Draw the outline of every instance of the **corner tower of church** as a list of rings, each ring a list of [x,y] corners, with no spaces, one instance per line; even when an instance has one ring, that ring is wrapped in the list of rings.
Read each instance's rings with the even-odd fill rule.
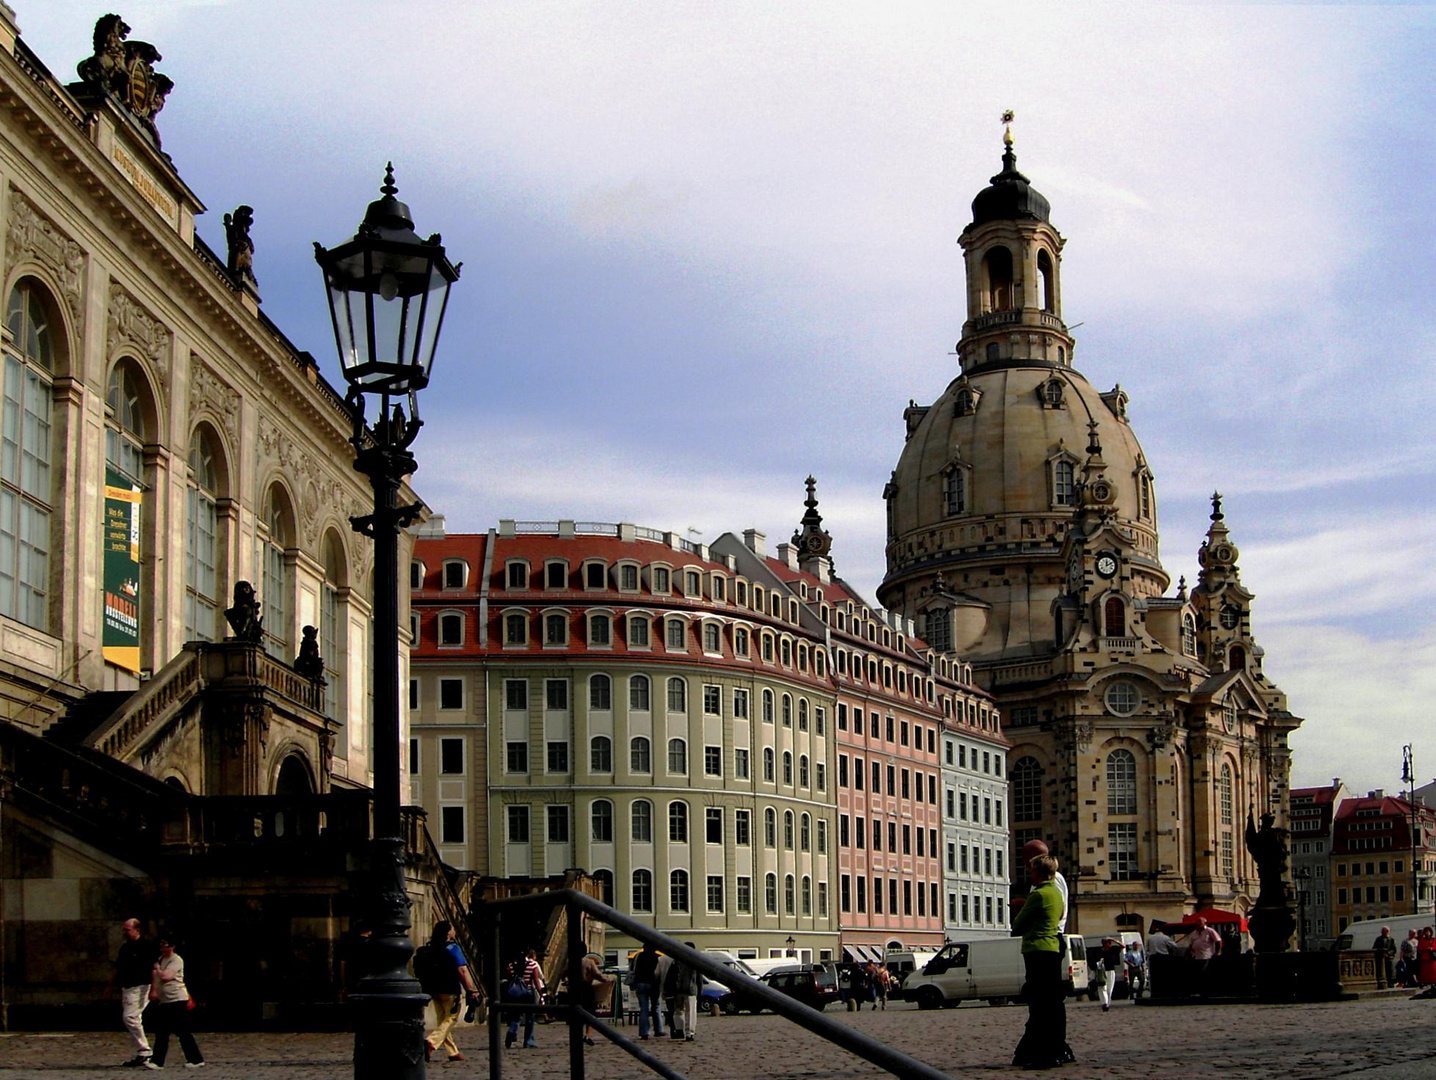
[[[966,315],[957,349],[961,370],[933,405],[905,409],[905,444],[884,495],[887,505],[887,573],[877,593],[883,606],[911,618],[930,645],[972,664],[975,676],[997,699],[1013,746],[1009,767],[1014,848],[1040,836],[1054,849],[1074,890],[1075,927],[1083,933],[1139,925],[1208,905],[1244,909],[1254,901],[1256,880],[1240,825],[1247,807],[1285,814],[1289,766],[1288,735],[1300,722],[1261,670],[1262,652],[1251,637],[1251,600],[1236,571],[1236,551],[1217,503],[1196,589],[1167,595],[1171,581],[1159,559],[1155,478],[1127,417],[1128,396],[1119,385],[1101,393],[1074,366],[1075,342],[1062,318],[1061,285],[1063,239],[1051,223],[1049,203],[1018,169],[1009,126],[1000,170],[972,202],[972,219],[959,238],[966,269]]]

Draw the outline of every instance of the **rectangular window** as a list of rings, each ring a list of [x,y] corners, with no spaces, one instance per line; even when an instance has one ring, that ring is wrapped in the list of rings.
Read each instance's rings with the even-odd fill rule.
[[[875,796],[881,794],[882,780],[882,770],[880,762],[874,761],[872,764],[872,784],[871,788],[872,792]]]
[[[1124,881],[1137,880],[1139,876],[1137,860],[1137,827],[1135,823],[1113,823],[1108,825],[1109,865],[1111,869],[1111,879],[1115,881]]]
[[[417,678],[409,679],[409,708],[416,711],[420,706],[420,692],[419,681]]]
[[[866,913],[867,907],[867,881],[866,877],[860,876],[856,878],[856,909],[858,913]]]
[[[840,877],[840,911],[845,912],[851,912],[851,879],[849,874],[842,874]]]
[[[670,650],[680,651],[686,648],[684,623],[680,619],[672,618],[665,622],[666,648]]]
[[[819,792],[826,792],[826,766],[823,762],[816,765],[816,787]]]
[[[853,728],[854,734],[859,735],[864,734],[864,717],[862,709],[853,709]]]
[[[909,742],[910,726],[908,721],[904,720],[900,726],[900,742],[902,746],[908,746]]]
[[[901,794],[902,798],[906,799],[910,797],[910,771],[905,768],[901,770]]]
[[[705,809],[705,834],[707,843],[721,845],[723,841],[723,810],[718,807],[710,807]]]
[[[826,819],[819,818],[816,823],[817,827],[817,852],[820,854],[826,854],[827,850],[827,838],[828,832]]]
[[[839,789],[849,787],[849,775],[848,768],[849,760],[846,755],[840,755],[838,761],[839,770],[838,773],[838,779]]]
[[[440,678],[439,683],[440,695],[439,708],[447,710],[458,710],[464,707],[463,695],[464,681],[458,678]]]
[[[751,891],[752,887],[751,876],[737,876],[736,883],[735,905],[738,913],[747,914],[751,913],[752,905]]]
[[[882,914],[884,898],[883,878],[879,877],[874,877],[873,882],[873,910],[875,914]]]
[[[839,731],[848,731],[848,725],[847,706],[843,703],[836,704],[836,715],[837,727]]]
[[[508,567],[508,589],[526,589],[528,580],[528,566],[523,563],[511,563]],[[462,583],[462,567],[457,564],[450,563],[445,565],[445,588],[461,587]],[[451,568],[458,570],[458,581],[453,581],[449,572]]]
[[[507,835],[509,843],[518,844],[528,844],[530,839],[529,822],[529,807],[525,805],[512,805],[507,808]]]
[[[514,773],[526,773],[528,769],[528,743],[521,741],[509,741],[506,746],[506,771]]]
[[[722,777],[722,746],[704,746],[704,772],[706,776]]]
[[[418,775],[420,771],[420,756],[419,741],[416,737],[409,740],[409,755],[408,770],[411,775]]]
[[[839,815],[839,843],[840,847],[848,847],[850,843],[850,817],[846,814]]]
[[[637,590],[638,586],[638,567],[631,564],[624,564],[619,568],[620,572],[620,588],[625,591],[630,591]]]
[[[440,842],[447,844],[461,844],[465,842],[465,808],[461,806],[442,806],[440,810]]]
[[[890,796],[896,796],[897,792],[896,785],[896,767],[893,765],[887,765],[887,794]]]
[[[967,795],[966,791],[959,794],[959,819],[964,821],[968,819]]]
[[[505,680],[505,707],[510,710],[528,710],[528,684],[526,680]]]
[[[956,844],[948,843],[946,848],[947,854],[946,864],[949,872],[956,873]]]
[[[547,745],[547,772],[552,773],[566,773],[570,771],[569,758],[569,745],[567,741],[550,741]]]
[[[746,780],[750,778],[750,751],[746,748],[734,748],[734,779]]]
[[[907,855],[912,854],[912,839],[911,835],[912,831],[911,825],[903,824],[902,829],[902,854]]]
[[[748,690],[736,689],[733,695],[733,717],[736,719],[749,719],[749,694]]]
[[[715,716],[721,715],[721,687],[714,685],[704,685],[703,690],[703,714]]]
[[[569,808],[565,805],[549,805],[546,810],[547,816],[547,835],[549,843],[568,843],[570,836],[570,827]]]
[[[464,758],[465,740],[461,737],[446,737],[440,739],[440,772],[444,774],[459,775],[465,772]]]
[[[647,618],[636,616],[629,620],[629,648],[649,648],[649,624]]]
[[[549,711],[567,711],[569,702],[569,683],[565,680],[546,680],[546,706]]]
[[[889,913],[893,914],[897,914],[898,878],[888,878],[888,885]],[[904,883],[910,886],[910,880]],[[906,913],[910,914],[910,910]]]
[[[734,831],[735,837],[735,846],[751,846],[751,829],[750,811],[746,809],[737,809],[735,813]]]

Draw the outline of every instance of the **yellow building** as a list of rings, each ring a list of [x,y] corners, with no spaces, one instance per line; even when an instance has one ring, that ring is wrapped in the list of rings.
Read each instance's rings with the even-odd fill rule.
[[[1288,735],[1300,722],[1262,671],[1262,651],[1251,634],[1251,595],[1241,583],[1237,553],[1216,497],[1196,588],[1175,590],[1159,559],[1155,474],[1127,418],[1128,395],[1118,386],[1101,393],[1074,367],[1075,340],[1062,319],[1062,238],[1049,220],[1049,203],[1017,169],[1009,135],[1001,170],[972,203],[973,219],[959,239],[965,255],[967,316],[958,346],[961,370],[934,404],[905,410],[906,442],[887,490],[887,573],[877,595],[884,606],[914,619],[925,640],[972,664],[980,683],[996,696],[1012,746],[1009,757],[1014,845],[1042,836],[1059,856],[1073,893],[1076,928],[1089,932],[1175,916],[1200,905],[1246,908],[1255,900],[1255,872],[1241,837],[1247,807],[1285,812],[1289,767]]]

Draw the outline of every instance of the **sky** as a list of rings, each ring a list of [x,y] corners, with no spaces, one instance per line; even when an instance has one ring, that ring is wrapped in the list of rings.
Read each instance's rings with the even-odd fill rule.
[[[416,489],[454,532],[487,530],[501,518],[633,522],[708,540],[756,526],[776,545],[798,524],[807,474],[814,473],[838,571],[871,600],[883,573],[883,486],[902,449],[904,405],[932,402],[959,371],[951,353],[966,313],[959,237],[973,197],[1000,167],[1002,110],[1012,108],[1019,167],[1047,197],[1064,238],[1063,311],[1078,340],[1077,366],[1099,390],[1120,382],[1157,484],[1164,567],[1194,581],[1213,490],[1222,492],[1268,673],[1306,723],[1293,737],[1293,784],[1398,789],[1404,743],[1413,743],[1419,778],[1436,778],[1436,532],[1432,288],[1436,288],[1433,97],[1436,9],[1393,5],[942,4],[389,0],[128,0],[121,13],[176,84],[158,121],[167,153],[208,209],[197,228],[213,249],[224,251],[223,212],[253,205],[256,272],[266,313],[341,384],[311,240],[331,246],[351,236],[390,159],[420,234],[440,231],[451,258],[463,261],[423,410]],[[13,0],[24,39],[58,76],[70,78],[107,6],[69,0]]]

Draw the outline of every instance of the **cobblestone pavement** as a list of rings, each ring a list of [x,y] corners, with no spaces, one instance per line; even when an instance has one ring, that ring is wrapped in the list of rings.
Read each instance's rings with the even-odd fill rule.
[[[1436,1080],[1436,1002],[1401,996],[1317,1005],[1142,1007],[1117,1002],[1108,1014],[1089,1002],[1069,1006],[1069,1038],[1080,1063],[1060,1070],[1062,1080],[1232,1080],[1324,1080],[1343,1076],[1361,1080]],[[875,1067],[771,1015],[701,1018],[696,1043],[652,1040],[643,1045],[693,1080],[756,1080],[766,1078],[882,1077]],[[952,1075],[1024,1074],[1008,1065],[1026,1015],[1025,1008],[970,1005],[952,1011],[922,1012],[897,1004],[884,1011],[850,1014],[830,1007],[830,1015]],[[185,1071],[174,1046],[167,1070],[219,1080],[337,1080],[351,1076],[352,1035],[200,1033],[199,1040],[209,1064],[203,1072]],[[0,1080],[23,1077],[63,1080],[86,1077],[151,1075],[117,1068],[127,1055],[127,1039],[117,1033],[0,1036]],[[509,1052],[503,1073],[514,1080],[559,1076],[567,1067],[566,1032],[556,1025],[538,1028],[539,1049]],[[467,1027],[457,1037],[469,1060],[430,1066],[430,1075],[445,1080],[487,1075],[486,1031]],[[586,1054],[589,1080],[625,1080],[653,1076],[619,1049],[601,1041]]]

